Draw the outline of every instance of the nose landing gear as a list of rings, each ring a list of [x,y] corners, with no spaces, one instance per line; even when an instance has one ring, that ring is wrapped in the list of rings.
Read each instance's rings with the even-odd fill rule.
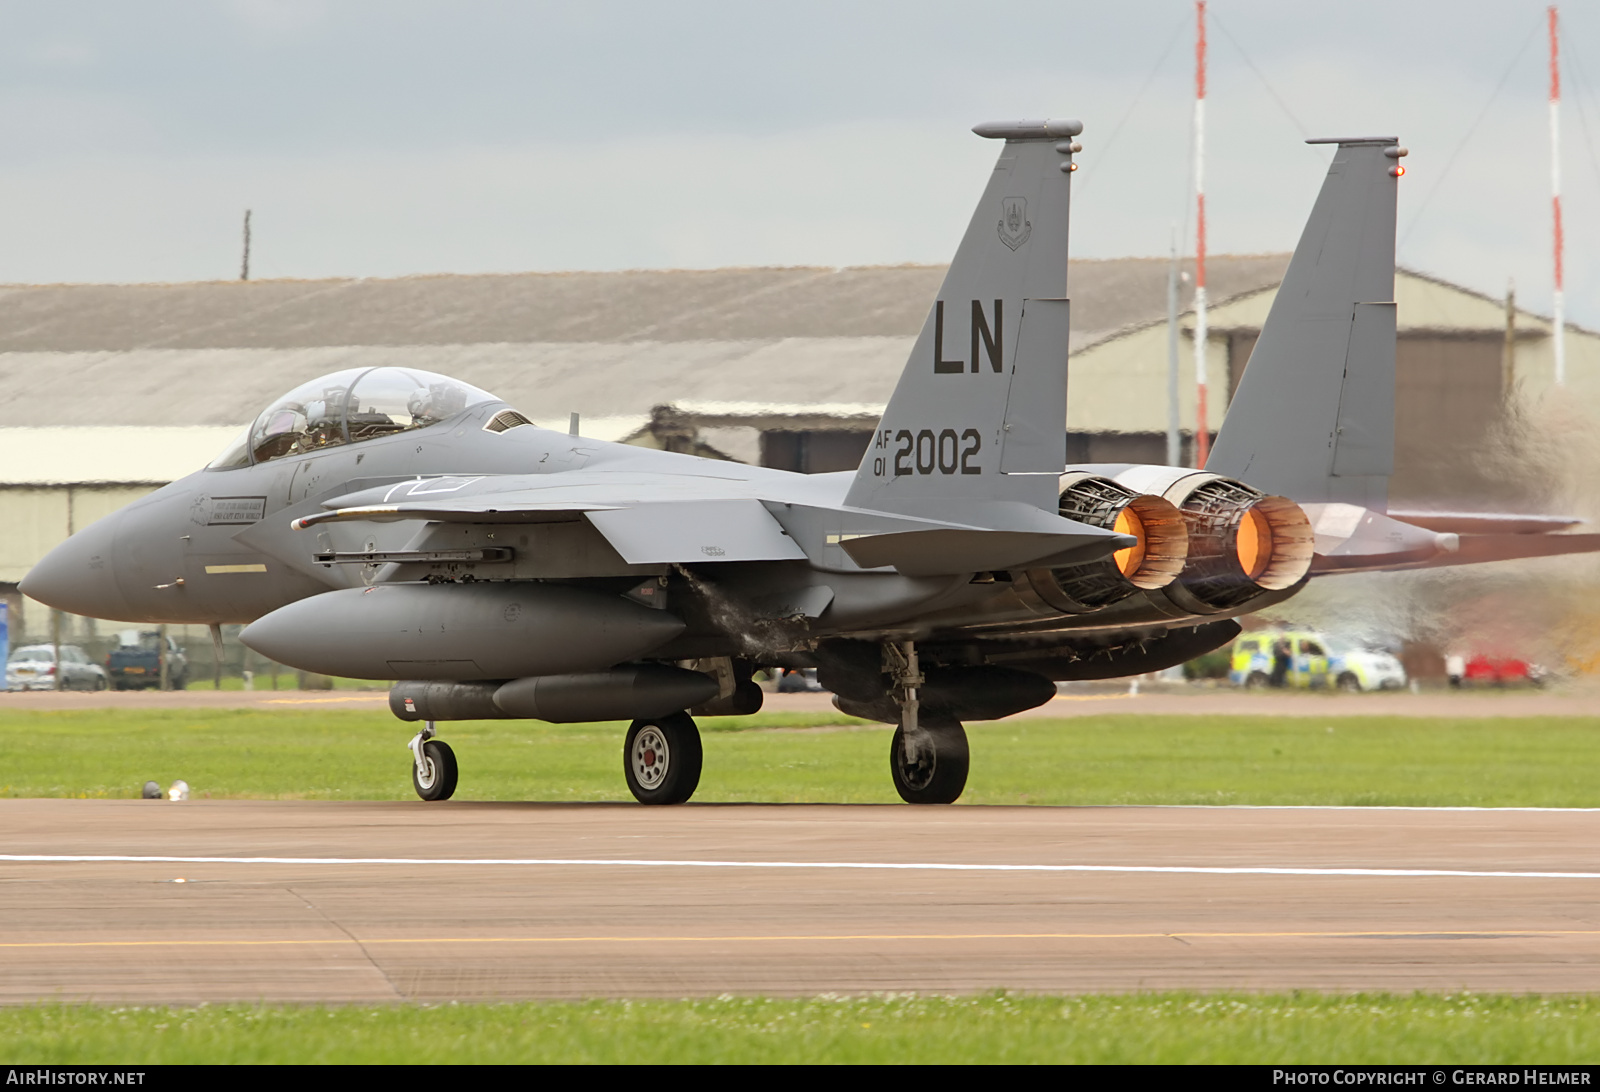
[[[434,721],[427,721],[424,728],[409,742],[408,747],[413,752],[413,786],[419,797],[424,800],[447,800],[453,795],[458,783],[458,767],[453,751],[447,744],[434,738],[436,731]]]

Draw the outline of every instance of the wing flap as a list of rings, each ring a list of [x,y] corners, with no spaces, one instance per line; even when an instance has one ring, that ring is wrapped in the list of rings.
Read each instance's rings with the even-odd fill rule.
[[[758,499],[685,500],[585,512],[586,517],[629,564],[795,560],[806,560],[806,554]]]

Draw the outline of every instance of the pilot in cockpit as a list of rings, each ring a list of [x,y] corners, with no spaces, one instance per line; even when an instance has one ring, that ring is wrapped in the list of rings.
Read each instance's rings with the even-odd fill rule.
[[[346,395],[345,388],[326,388],[321,397],[305,402],[286,400],[273,407],[257,427],[254,448],[256,461],[263,461],[344,443],[342,408]]]
[[[255,457],[257,461],[265,461],[294,453],[305,430],[306,416],[306,406],[297,402],[285,402],[273,408],[266,420],[257,426],[257,437],[254,444]]]
[[[262,412],[251,427],[212,464],[212,469],[229,469],[373,439],[427,426],[455,417],[470,406],[496,400],[492,394],[437,374],[409,368],[374,367],[348,369],[308,382],[289,392]]]
[[[418,388],[413,392],[408,401],[408,408],[414,427],[419,427],[452,417],[466,408],[467,390],[451,381]]]
[[[324,390],[322,398],[306,404],[306,435],[300,450],[312,450],[345,442],[344,423],[347,390],[342,387],[331,387]]]

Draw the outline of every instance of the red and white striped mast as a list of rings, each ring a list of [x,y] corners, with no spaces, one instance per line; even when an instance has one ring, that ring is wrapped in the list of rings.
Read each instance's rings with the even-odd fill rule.
[[[1548,9],[1550,86],[1549,107],[1553,225],[1553,321],[1554,375],[1556,387],[1565,386],[1563,253],[1564,247],[1560,177],[1560,136],[1559,113],[1560,103],[1558,9],[1552,4]]]
[[[1196,48],[1196,90],[1194,120],[1194,138],[1195,186],[1197,209],[1194,351],[1197,403],[1197,424],[1195,436],[1195,459],[1197,467],[1204,468],[1209,456],[1209,441],[1207,395],[1207,353],[1208,331],[1206,272],[1206,232],[1204,174],[1204,134],[1206,83],[1206,37],[1205,22],[1206,0],[1196,0],[1197,29]]]

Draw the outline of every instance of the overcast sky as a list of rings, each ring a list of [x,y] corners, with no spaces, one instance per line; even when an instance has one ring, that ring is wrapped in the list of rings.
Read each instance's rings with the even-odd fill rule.
[[[1165,254],[1175,225],[1189,251],[1194,6],[1185,0],[1010,2],[487,2],[249,0],[0,3],[0,281],[185,281],[237,277],[241,212],[254,209],[256,277],[384,276],[447,272],[947,261],[998,149],[968,132],[981,119],[1078,116],[1086,125],[1076,189],[1074,253],[1094,257]],[[1401,262],[1499,296],[1512,276],[1523,304],[1547,312],[1551,296],[1545,5],[1517,0],[1341,0],[1326,3],[1213,0],[1207,189],[1212,253],[1291,250],[1320,181],[1328,153],[1303,145],[1304,135],[1398,135],[1412,151],[1400,196]],[[1563,9],[1569,319],[1600,328],[1600,96],[1600,5]]]

